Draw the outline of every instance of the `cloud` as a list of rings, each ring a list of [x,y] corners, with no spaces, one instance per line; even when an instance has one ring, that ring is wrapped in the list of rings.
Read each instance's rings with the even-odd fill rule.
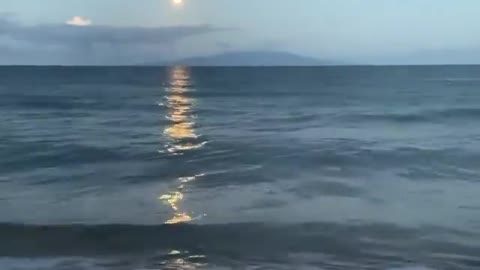
[[[74,64],[87,61],[86,59],[97,59],[95,64],[139,63],[144,60],[136,58],[151,58],[162,59],[162,56],[168,57],[168,50],[178,42],[184,39],[227,30],[209,25],[194,25],[159,27],[133,27],[102,25],[93,25],[88,18],[74,17],[65,24],[50,24],[24,25],[13,20],[9,17],[0,15],[0,46],[10,46],[9,53],[16,50],[18,54],[24,53],[29,48],[37,52],[43,49],[47,51],[57,47],[64,55],[65,62],[52,64]],[[98,59],[103,59],[103,63],[98,63]],[[8,59],[15,59],[11,54]],[[0,58],[0,64],[4,64]],[[20,46],[22,50],[17,50]]]
[[[65,23],[69,25],[80,26],[87,26],[92,24],[92,21],[90,19],[79,16],[74,16]]]
[[[51,44],[66,45],[82,43],[132,44],[155,44],[176,41],[183,38],[223,30],[207,25],[180,26],[162,27],[125,27],[101,25],[92,25],[88,27],[76,27],[76,25],[66,24],[46,24],[30,26],[23,25],[7,20],[0,20],[0,36],[5,36],[11,39],[16,40],[40,44]]]

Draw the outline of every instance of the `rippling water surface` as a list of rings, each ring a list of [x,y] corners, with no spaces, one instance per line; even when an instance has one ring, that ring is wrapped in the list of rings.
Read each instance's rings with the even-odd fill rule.
[[[0,269],[326,269],[478,269],[480,265],[480,165],[480,67],[470,66],[432,67],[228,68],[126,68],[0,67]]]

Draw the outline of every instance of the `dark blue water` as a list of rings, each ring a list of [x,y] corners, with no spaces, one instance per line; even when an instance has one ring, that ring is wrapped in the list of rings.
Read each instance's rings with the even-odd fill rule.
[[[122,68],[0,67],[0,269],[331,269],[479,269],[480,262],[480,66],[440,66],[432,67],[228,68]]]

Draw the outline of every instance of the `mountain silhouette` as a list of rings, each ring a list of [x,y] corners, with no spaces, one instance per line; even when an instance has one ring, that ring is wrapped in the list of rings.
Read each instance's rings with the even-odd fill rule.
[[[208,56],[204,56],[185,58],[167,62],[160,62],[146,63],[146,65],[157,65],[161,66],[165,65],[169,66],[174,65],[201,66],[312,66],[335,65],[336,63],[298,55],[292,53],[275,51],[238,51],[236,52],[227,52]]]

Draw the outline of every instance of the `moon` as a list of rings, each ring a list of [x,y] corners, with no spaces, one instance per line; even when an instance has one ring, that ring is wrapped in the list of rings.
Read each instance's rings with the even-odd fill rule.
[[[183,4],[183,0],[172,0],[174,5],[178,6]]]

